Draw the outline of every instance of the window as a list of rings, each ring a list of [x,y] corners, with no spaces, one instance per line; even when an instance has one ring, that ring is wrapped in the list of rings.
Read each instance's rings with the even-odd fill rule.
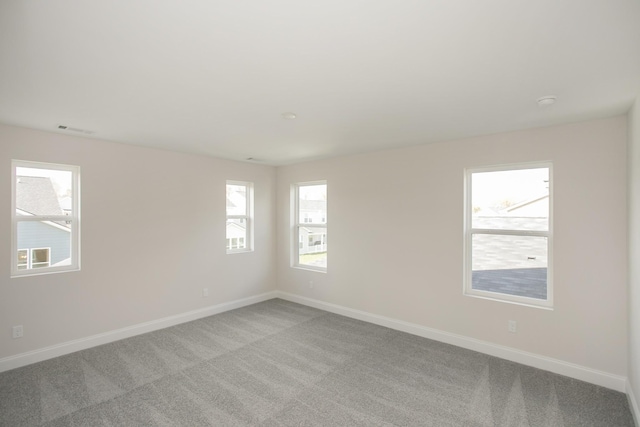
[[[17,266],[18,270],[24,270],[34,268],[39,268],[46,267],[50,266],[50,254],[51,248],[37,248],[33,249],[18,249],[18,264]]]
[[[294,222],[294,242],[298,242],[294,247],[294,266],[316,270],[325,271],[327,267],[327,184],[324,182],[302,183],[294,185],[294,203],[295,215]]]
[[[58,272],[80,270],[79,238],[80,230],[80,191],[79,182],[80,168],[75,166],[20,161],[14,160],[12,166],[12,244],[11,277]]]
[[[227,181],[226,188],[226,247],[227,253],[247,252],[252,250],[252,238],[253,188],[253,184],[248,182]]]
[[[528,164],[516,166],[487,168],[468,170],[466,174],[465,268],[465,294],[545,307],[552,307],[551,255],[552,225],[552,170],[550,164]]]

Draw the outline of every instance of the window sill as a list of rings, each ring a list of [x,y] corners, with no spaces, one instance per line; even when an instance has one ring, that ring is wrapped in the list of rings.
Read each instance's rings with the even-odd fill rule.
[[[321,273],[327,273],[327,268],[320,267],[316,267],[304,265],[293,265],[292,268],[296,269],[309,271]]]
[[[50,269],[46,269],[46,271],[30,271],[22,273],[23,272],[17,273],[13,272],[10,277],[11,278],[31,277],[62,273],[67,273],[80,271],[79,267],[73,268],[55,269],[56,270]]]
[[[527,307],[541,309],[551,311],[555,310],[549,301],[541,300],[540,303],[533,301],[528,301],[524,299],[509,299],[504,297],[500,294],[486,293],[472,293],[468,292],[464,292],[464,296],[498,302],[512,304]]]
[[[243,249],[241,250],[227,250],[226,253],[227,255],[236,254],[247,253],[251,253],[255,251],[252,249]]]

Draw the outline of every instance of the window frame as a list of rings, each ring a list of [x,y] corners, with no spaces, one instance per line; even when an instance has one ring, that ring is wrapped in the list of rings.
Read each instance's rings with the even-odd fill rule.
[[[80,166],[63,164],[18,160],[12,160],[11,179],[11,257],[10,277],[12,278],[68,272],[80,270]],[[17,215],[16,211],[17,183],[17,168],[28,168],[71,172],[72,176],[71,182],[72,188],[72,210],[71,215],[64,214],[60,215]],[[24,222],[49,222],[54,224],[60,220],[70,224],[70,264],[61,266],[49,266],[31,269],[32,250],[37,249],[42,249],[46,247],[32,248],[18,248],[18,224]],[[18,251],[28,249],[28,267],[24,269],[18,269]],[[49,249],[49,265],[51,260],[51,253]]]
[[[469,168],[464,170],[464,260],[463,295],[534,307],[553,310],[553,214],[554,192],[553,165],[550,161],[509,164]],[[509,171],[547,168],[549,173],[549,200],[548,231],[532,230],[500,229],[485,229],[472,227],[473,213],[472,194],[473,196],[472,177],[474,173]],[[524,237],[547,237],[547,296],[545,300],[534,298],[476,289],[472,289],[472,271],[473,259],[472,255],[473,235],[487,235],[513,236]]]
[[[253,182],[230,180],[226,180],[225,191],[229,185],[240,186],[244,186],[246,189],[246,210],[244,215],[230,215],[225,211],[226,216],[225,225],[225,248],[227,254],[231,254],[251,252],[254,250],[254,228],[254,217],[254,186]],[[231,239],[226,236],[226,225],[228,221],[233,219],[244,219],[246,224],[245,248],[228,248],[226,242]],[[225,201],[225,210],[226,208],[226,199]]]
[[[292,254],[291,267],[300,269],[326,273],[328,267],[318,266],[300,263],[300,250],[303,245],[302,237],[299,230],[304,227],[323,228],[325,236],[328,234],[328,224],[327,220],[328,214],[328,184],[327,180],[317,180],[319,181],[300,182],[293,184],[291,189],[292,201],[291,205],[293,210],[292,215],[293,220],[292,225],[293,229],[291,235],[292,244],[290,246],[292,249]],[[327,194],[327,206],[326,204],[324,223],[316,223],[310,222],[310,218],[306,217],[300,218],[300,188],[307,186],[315,186],[317,185],[325,185]],[[328,266],[328,249],[327,251],[327,266]]]

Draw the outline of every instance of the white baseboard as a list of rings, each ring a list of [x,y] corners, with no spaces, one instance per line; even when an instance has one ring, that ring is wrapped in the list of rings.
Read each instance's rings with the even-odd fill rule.
[[[446,332],[411,323],[280,291],[272,291],[266,293],[228,302],[111,331],[7,357],[0,359],[0,372],[2,372],[78,351],[198,319],[275,298],[280,298],[305,305],[423,337],[454,345],[570,377],[626,393],[629,399],[631,409],[638,425],[640,417],[637,401],[626,378],[563,361],[467,337]]]
[[[551,358],[467,337],[446,332],[411,323],[378,315],[280,291],[275,291],[278,297],[287,300],[382,326],[461,347],[504,359],[552,372],[622,392],[627,392],[627,378],[556,359]]]
[[[115,330],[79,339],[66,342],[0,359],[0,372],[6,371],[89,348],[172,326],[206,317],[278,297],[275,291],[269,292],[207,307],[159,319],[138,324]]]
[[[635,424],[638,427],[640,427],[640,408],[637,400],[634,393],[631,384],[627,379],[626,386],[626,391],[627,397],[632,414],[634,418]]]

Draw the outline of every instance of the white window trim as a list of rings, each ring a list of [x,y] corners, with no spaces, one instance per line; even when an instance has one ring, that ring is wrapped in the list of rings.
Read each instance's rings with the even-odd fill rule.
[[[304,227],[323,228],[326,234],[328,229],[328,225],[325,218],[325,223],[319,224],[304,222],[305,218],[299,218],[299,199],[300,201],[299,193],[300,187],[319,185],[327,185],[327,200],[328,198],[328,184],[326,180],[321,180],[319,181],[301,182],[293,184],[291,190],[291,194],[293,203],[291,205],[293,211],[291,216],[293,219],[292,224],[292,230],[291,234],[292,242],[290,246],[292,249],[292,255],[291,266],[295,268],[327,273],[327,267],[316,266],[305,264],[300,264],[299,260],[300,256],[299,252],[302,241],[300,239],[300,228]],[[328,201],[327,203],[327,212],[328,210]]]
[[[10,270],[12,278],[75,271],[80,271],[80,166],[17,160],[12,160],[12,179],[11,214],[12,224],[11,247],[11,266]],[[72,173],[72,215],[16,215],[16,169],[20,167],[67,171]],[[71,222],[70,245],[70,255],[71,261],[69,265],[55,266],[33,269],[18,270],[18,254],[17,239],[18,222],[39,221],[54,223],[58,221]],[[32,252],[29,251],[29,258]]]
[[[546,309],[553,309],[553,195],[553,187],[554,183],[552,162],[534,162],[472,168],[465,169],[465,178],[464,195],[465,199],[464,210],[464,267],[463,290],[464,295],[474,297]],[[549,218],[548,231],[518,230],[476,229],[472,228],[472,174],[475,173],[514,170],[529,169],[536,168],[549,168]],[[472,238],[474,234],[508,235],[546,237],[547,241],[547,299],[545,300],[482,290],[472,289]]]
[[[252,182],[228,180],[227,179],[225,187],[229,185],[243,186],[246,187],[246,215],[226,215],[226,220],[225,222],[231,219],[244,219],[246,224],[246,241],[245,239],[246,247],[244,248],[226,249],[226,254],[231,254],[251,252],[254,250],[254,240],[253,238],[254,234],[253,223],[254,211],[253,207],[254,203],[254,186]],[[225,248],[226,246],[226,233],[225,231]]]

